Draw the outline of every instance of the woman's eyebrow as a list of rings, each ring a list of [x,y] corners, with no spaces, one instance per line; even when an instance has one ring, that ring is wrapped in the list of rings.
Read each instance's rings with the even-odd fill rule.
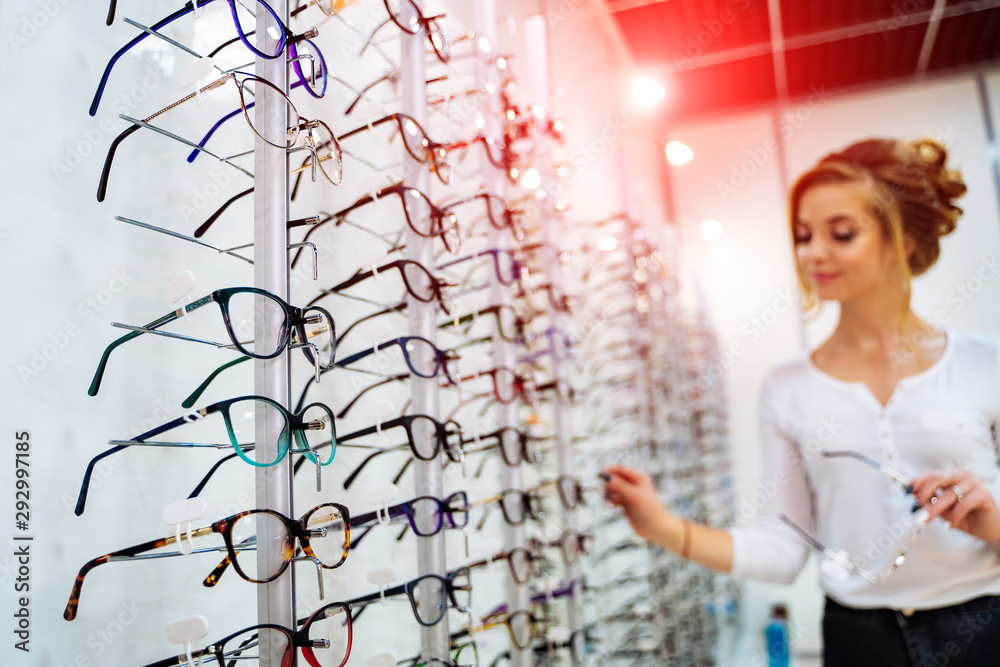
[[[858,219],[853,215],[846,213],[838,213],[826,219],[824,222],[827,226],[840,222],[849,222],[858,223]],[[801,217],[796,217],[795,224],[810,227],[811,225]]]

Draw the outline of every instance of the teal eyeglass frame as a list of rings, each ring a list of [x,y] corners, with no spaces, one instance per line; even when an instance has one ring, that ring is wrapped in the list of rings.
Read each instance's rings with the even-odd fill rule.
[[[336,332],[333,317],[326,309],[318,306],[310,306],[304,309],[292,306],[279,297],[265,290],[252,287],[235,287],[216,290],[204,297],[182,307],[141,327],[113,323],[112,325],[132,330],[108,345],[103,354],[87,394],[94,397],[99,391],[111,352],[123,344],[143,334],[148,333],[212,345],[220,348],[235,349],[247,357],[258,359],[269,359],[277,357],[289,346],[302,347],[309,361],[315,365],[317,378],[320,372],[332,368],[336,350]],[[246,349],[234,331],[229,312],[229,299],[238,294],[252,294],[269,298],[283,310],[285,318],[276,336],[275,351],[265,354],[259,353]],[[232,344],[228,345],[157,330],[158,328],[183,317],[189,313],[212,302],[218,303]],[[327,365],[320,363],[319,349],[309,343],[305,325],[322,322],[324,316],[330,325],[331,349]],[[293,331],[297,336],[298,340],[292,340]]]
[[[103,459],[130,446],[205,447],[224,448],[233,447],[240,458],[255,467],[268,467],[279,464],[291,450],[291,433],[295,434],[296,446],[292,451],[302,454],[318,466],[328,466],[335,458],[337,446],[336,423],[332,410],[323,403],[311,403],[296,413],[292,413],[279,403],[267,397],[248,395],[218,402],[154,428],[130,440],[110,440],[111,448],[97,455],[89,462],[84,476],[75,510],[76,515],[81,515],[84,510],[92,476],[97,464]],[[255,445],[251,443],[238,443],[229,411],[234,404],[248,401],[264,403],[280,412],[285,420],[285,425],[278,437],[278,451],[274,462],[261,463],[247,456],[247,452],[253,450]],[[180,426],[200,420],[216,412],[222,413],[231,442],[224,445],[217,444],[184,442],[149,442],[149,439]],[[325,460],[318,459],[305,437],[304,431],[325,429],[325,420],[304,421],[304,414],[314,408],[320,408],[329,419],[331,434],[330,451]]]

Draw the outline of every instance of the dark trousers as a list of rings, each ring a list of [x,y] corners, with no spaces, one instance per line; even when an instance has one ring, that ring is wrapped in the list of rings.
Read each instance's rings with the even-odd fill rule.
[[[823,620],[824,654],[824,667],[1000,667],[1000,596],[987,596],[949,607],[916,611],[911,614],[887,609],[852,609],[827,598]]]

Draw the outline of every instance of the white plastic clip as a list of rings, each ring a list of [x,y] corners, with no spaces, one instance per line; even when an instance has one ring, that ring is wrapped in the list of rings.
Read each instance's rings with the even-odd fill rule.
[[[847,580],[850,576],[850,571],[842,564],[830,558],[824,558],[820,564],[820,570],[823,575],[835,581],[841,582]],[[848,554],[844,550],[837,554],[846,559]]]
[[[368,500],[373,504],[377,505],[376,512],[376,518],[379,525],[388,525],[391,520],[389,513],[389,503],[393,501],[398,495],[398,488],[392,484],[387,484],[374,487],[367,493]]]
[[[190,295],[195,286],[195,279],[194,275],[191,271],[187,270],[178,275],[166,283],[164,287],[164,295],[169,302],[174,303],[182,303],[184,307],[191,302]],[[185,321],[190,323],[190,317],[188,312],[182,310],[182,315]]]
[[[177,86],[185,90],[193,86],[195,87],[195,93],[198,104],[202,103],[207,96],[203,90],[204,84],[214,67],[213,60],[209,57],[202,57],[182,69],[175,75],[174,80]]]
[[[395,654],[391,652],[385,652],[369,657],[366,662],[366,667],[396,667],[397,663],[397,658]]]
[[[372,275],[375,280],[380,280],[380,275],[378,271],[377,263],[386,257],[387,253],[384,247],[372,245],[359,252],[357,258],[357,264],[360,266],[371,266]]]
[[[507,15],[504,19],[506,22],[509,36],[516,37],[517,33],[517,21],[513,15]]]
[[[547,643],[551,650],[555,650],[557,648],[566,644],[569,640],[571,636],[571,632],[569,628],[565,626],[554,626],[547,631],[546,636]]]
[[[366,421],[374,421],[375,423],[377,436],[381,439],[383,433],[381,427],[382,422],[395,411],[395,406],[392,401],[384,400],[382,401],[377,401],[364,404],[362,411],[366,418]]]
[[[488,568],[493,565],[496,554],[500,552],[502,548],[502,542],[498,539],[492,538],[482,539],[477,541],[480,548],[486,550],[487,555],[486,559]]]
[[[369,569],[366,575],[368,582],[379,587],[380,604],[386,605],[385,590],[386,586],[396,580],[397,574],[394,568],[390,567],[378,568]]]
[[[184,646],[188,667],[197,667],[202,664],[202,660],[195,661],[192,656],[192,647],[194,642],[206,636],[209,630],[209,625],[207,619],[199,614],[169,623],[165,628],[164,633],[166,640],[171,644]]]
[[[203,516],[207,508],[207,504],[204,499],[196,497],[174,502],[168,505],[163,512],[163,521],[169,525],[175,526],[175,540],[178,545],[179,552],[184,555],[192,554],[194,548],[193,539],[191,535],[192,523]],[[181,524],[186,524],[184,539],[182,539]]]

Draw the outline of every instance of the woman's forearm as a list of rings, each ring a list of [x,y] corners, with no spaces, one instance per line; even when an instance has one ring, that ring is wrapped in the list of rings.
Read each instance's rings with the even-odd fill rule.
[[[660,547],[686,557],[703,566],[728,574],[732,570],[733,552],[733,540],[728,531],[714,529],[687,521],[664,511],[664,518],[651,540]]]

